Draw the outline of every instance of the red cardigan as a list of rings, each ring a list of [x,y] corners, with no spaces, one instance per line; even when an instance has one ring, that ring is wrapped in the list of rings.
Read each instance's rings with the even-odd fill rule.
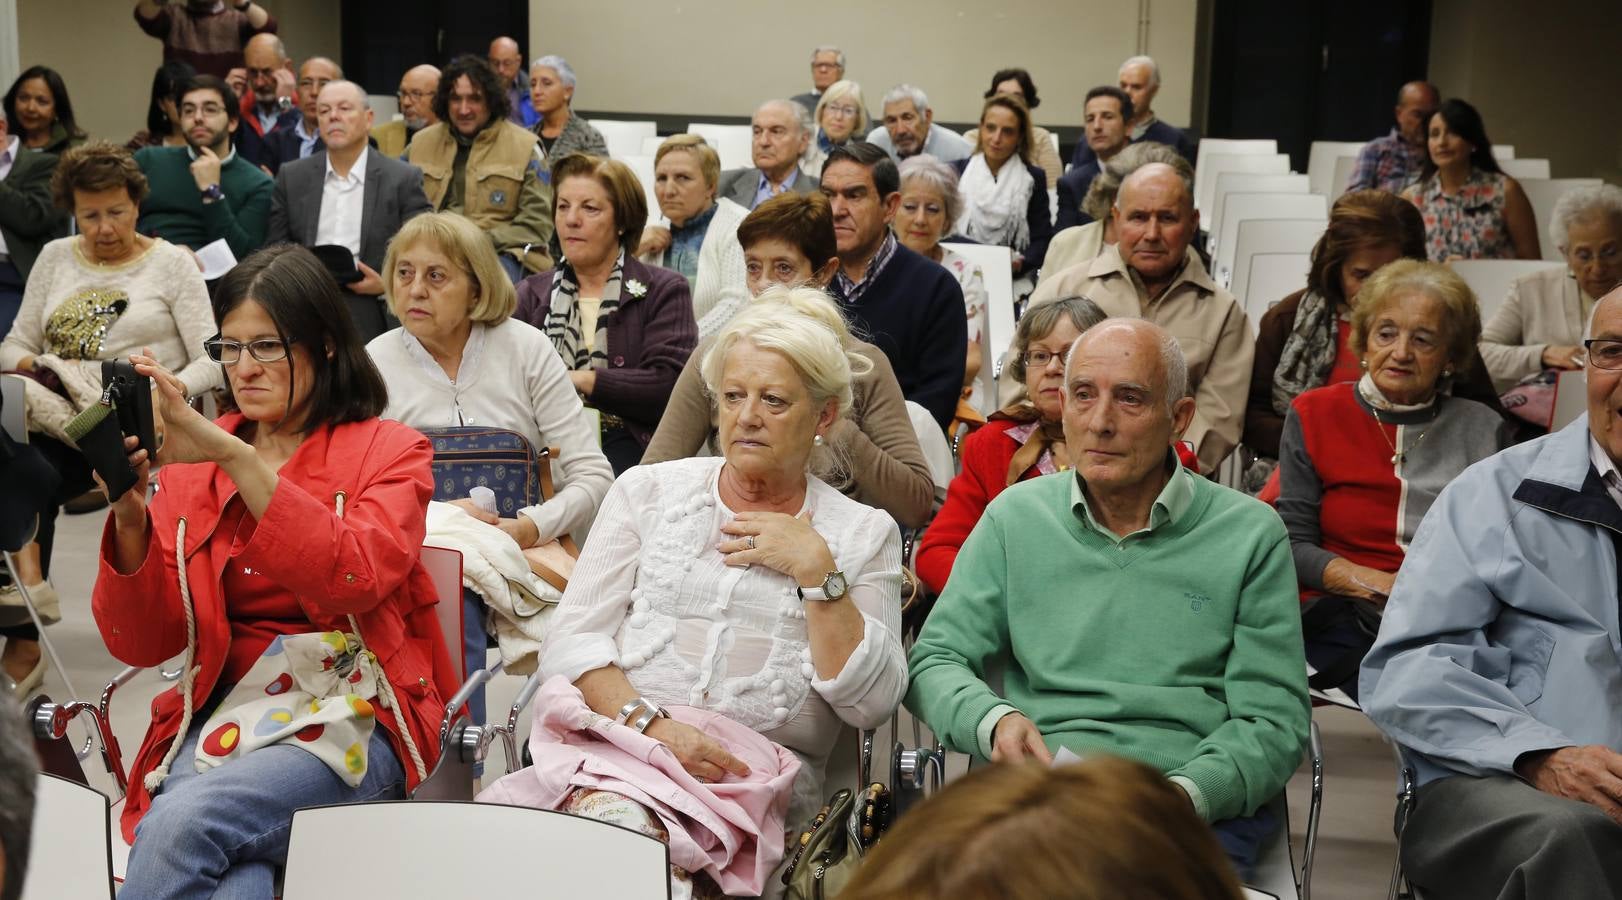
[[[458,678],[434,613],[434,583],[419,561],[432,485],[430,444],[421,434],[396,422],[374,419],[319,429],[308,436],[279,472],[280,480],[269,505],[235,563],[253,567],[297,597],[315,630],[350,630],[346,615],[355,614],[365,641],[381,661],[425,765],[431,770],[438,753],[438,728],[445,700],[458,690]],[[130,665],[156,666],[186,650],[186,631],[174,553],[178,520],[186,519],[186,572],[196,619],[194,709],[212,694],[228,654],[231,632],[220,582],[234,537],[216,526],[236,487],[216,464],[167,465],[160,472],[160,488],[147,511],[152,538],[145,558],[136,572],[123,576],[110,564],[114,537],[111,516],[104,532],[99,573],[92,595],[93,614],[111,655]],[[182,701],[178,686],[153,700],[151,725],[130,770],[128,798],[120,821],[125,839],[133,842],[135,826],[151,803],[143,779],[161,760],[179,729]],[[389,733],[411,789],[419,780],[400,736],[397,715],[378,706],[378,722]],[[246,421],[237,413],[220,418],[219,426],[236,434]],[[338,493],[345,495],[342,518],[334,510]]]
[[[1007,470],[1012,457],[1021,445],[1005,433],[1021,423],[1000,419],[989,422],[966,437],[960,448],[961,469],[949,485],[945,501],[919,542],[914,561],[915,571],[931,592],[938,594],[943,591],[959,551],[986,508],[1006,487]],[[1021,475],[1020,480],[1027,480],[1042,473],[1034,466]]]

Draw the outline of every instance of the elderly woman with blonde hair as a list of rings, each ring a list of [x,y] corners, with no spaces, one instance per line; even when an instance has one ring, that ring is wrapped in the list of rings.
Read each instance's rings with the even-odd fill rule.
[[[701,322],[728,295],[740,303],[747,298],[744,254],[737,240],[737,229],[749,210],[730,200],[716,197],[721,168],[718,153],[698,134],[676,134],[662,142],[654,158],[655,194],[661,212],[670,227],[652,226],[645,229],[640,258],[645,263],[679,272],[690,284],[695,321]]]
[[[1279,457],[1280,494],[1275,505],[1287,528],[1303,598],[1303,629],[1314,688],[1340,687],[1356,697],[1358,667],[1377,633],[1380,613],[1419,524],[1444,487],[1470,465],[1501,450],[1509,443],[1506,422],[1487,405],[1450,394],[1446,387],[1475,363],[1481,326],[1476,300],[1466,282],[1442,264],[1403,259],[1386,264],[1364,281],[1351,311],[1350,349],[1359,358],[1360,378],[1307,390],[1294,399],[1285,418]]]
[[[854,350],[833,300],[816,288],[775,288],[729,322],[703,356],[702,376],[716,403],[722,456],[679,459],[630,469],[614,483],[555,616],[540,662],[542,676],[568,681],[590,711],[638,730],[668,748],[685,772],[702,782],[740,782],[752,773],[694,713],[715,713],[789,750],[801,762],[781,826],[807,821],[824,798],[824,768],[843,727],[871,727],[891,716],[905,691],[907,676],[900,631],[901,546],[899,532],[888,515],[844,496],[815,474],[839,464],[827,457],[828,436],[852,405],[852,380],[872,364]],[[522,772],[499,784],[490,799],[524,802],[535,794]],[[781,853],[780,833],[762,835],[762,855]]]
[[[800,166],[812,178],[819,177],[828,153],[834,146],[844,146],[852,140],[859,140],[867,133],[870,121],[861,87],[855,81],[839,80],[822,93],[813,113],[813,118],[816,125],[816,136],[802,156]]]

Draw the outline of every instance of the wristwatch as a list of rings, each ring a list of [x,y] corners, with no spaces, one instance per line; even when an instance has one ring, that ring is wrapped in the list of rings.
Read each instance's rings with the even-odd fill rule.
[[[209,203],[216,202],[223,199],[223,190],[220,184],[215,183],[200,191],[201,197],[204,203]]]
[[[801,601],[836,602],[844,598],[848,591],[848,585],[845,577],[842,572],[835,571],[827,573],[821,587],[797,588]]]

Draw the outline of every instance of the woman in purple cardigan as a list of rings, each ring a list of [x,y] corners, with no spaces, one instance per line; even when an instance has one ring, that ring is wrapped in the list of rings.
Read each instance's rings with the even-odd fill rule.
[[[576,153],[559,158],[552,171],[556,233],[561,252],[557,269],[526,278],[519,284],[517,317],[545,331],[560,354],[583,401],[601,412],[602,448],[617,475],[639,463],[679,375],[698,339],[688,283],[679,273],[642,264],[634,257],[647,217],[646,197],[636,176],[622,162]]]

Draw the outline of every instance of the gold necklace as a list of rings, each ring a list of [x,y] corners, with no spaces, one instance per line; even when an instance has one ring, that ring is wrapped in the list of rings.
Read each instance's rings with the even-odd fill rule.
[[[1405,463],[1407,452],[1417,448],[1429,432],[1429,428],[1422,432],[1410,447],[1406,450],[1399,450],[1397,446],[1385,432],[1383,427],[1384,423],[1376,414],[1375,419],[1380,433],[1387,443],[1393,453],[1390,461],[1393,467],[1394,473],[1399,469],[1401,464]],[[1399,429],[1401,425],[1395,425]]]

